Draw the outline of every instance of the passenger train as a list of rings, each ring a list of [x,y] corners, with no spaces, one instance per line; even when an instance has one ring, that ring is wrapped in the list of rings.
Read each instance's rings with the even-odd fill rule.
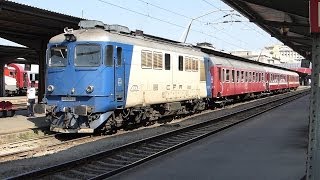
[[[48,44],[46,76],[46,91],[43,103],[36,105],[35,111],[39,113],[46,113],[46,117],[51,123],[50,129],[55,132],[76,133],[111,132],[118,128],[137,123],[147,123],[168,116],[178,116],[190,114],[207,109],[217,104],[227,102],[234,99],[243,99],[270,93],[287,91],[291,89],[296,89],[299,85],[299,77],[297,73],[287,69],[248,60],[202,47],[189,45],[145,34],[141,31],[132,32],[128,28],[117,25],[106,25],[98,21],[80,21],[78,31],[66,28],[65,32],[52,38]]]

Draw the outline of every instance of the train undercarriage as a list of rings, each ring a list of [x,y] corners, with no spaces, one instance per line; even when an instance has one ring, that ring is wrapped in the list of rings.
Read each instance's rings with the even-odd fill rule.
[[[63,111],[56,112],[56,107],[54,106],[42,105],[42,111],[46,112],[47,119],[51,124],[50,130],[55,132],[72,133],[92,133],[96,132],[109,134],[115,132],[119,129],[137,125],[149,125],[163,119],[170,120],[182,117],[200,112],[209,108],[222,107],[228,104],[266,96],[273,94],[288,92],[291,89],[284,89],[275,91],[254,93],[250,93],[233,96],[224,97],[220,97],[212,99],[197,99],[179,102],[175,102],[136,107],[121,109],[115,109],[117,110],[101,113],[91,113],[89,108],[85,106],[70,108],[63,108]],[[37,108],[34,109],[37,113]]]

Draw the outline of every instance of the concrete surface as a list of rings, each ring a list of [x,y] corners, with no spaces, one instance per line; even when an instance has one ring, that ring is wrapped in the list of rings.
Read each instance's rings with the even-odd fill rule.
[[[149,180],[178,179],[182,179],[186,180],[191,179],[229,180],[239,179],[244,180],[253,179],[266,180],[283,179],[288,180],[299,179],[304,176],[305,170],[308,130],[308,119],[309,95],[295,101],[263,114],[251,120],[190,145],[132,169],[128,171],[110,178],[123,180],[130,179]]]
[[[48,122],[45,121],[45,119],[44,115],[35,115],[38,117],[27,117],[27,110],[20,110],[22,111],[17,111],[15,116],[12,117],[0,118],[0,135],[17,132],[26,130],[30,129],[39,128],[45,127],[49,125]]]

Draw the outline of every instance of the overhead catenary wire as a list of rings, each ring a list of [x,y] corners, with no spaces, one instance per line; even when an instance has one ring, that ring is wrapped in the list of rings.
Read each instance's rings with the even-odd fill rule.
[[[227,33],[222,31],[223,30],[224,29],[219,29],[214,26],[216,24],[207,23],[209,22],[204,22],[198,19],[195,19],[195,21],[199,22],[206,25],[210,25],[212,27],[217,30],[215,33],[220,32],[220,31],[234,40],[239,41],[239,42],[247,45],[251,43],[246,42],[231,35]],[[139,1],[146,4],[157,8],[173,14],[186,18],[192,20],[193,18],[173,11],[162,7],[161,6],[150,3],[144,0],[137,0]],[[219,18],[213,21],[216,21],[224,18],[225,17],[220,17],[222,18]],[[217,10],[222,12],[225,10],[219,9]],[[224,41],[222,42],[226,42],[228,41]],[[217,8],[216,6],[215,8]],[[242,49],[244,49],[243,47]]]
[[[157,8],[171,13],[191,20],[194,18],[178,13],[173,11],[162,7],[158,5],[153,4],[145,1],[146,0],[137,0],[139,1]],[[234,39],[240,42],[241,43],[246,44],[250,44],[246,42],[236,38],[227,33],[223,32],[221,32],[225,34],[233,39]],[[206,23],[198,19],[196,19],[194,20],[203,24],[210,25],[214,25],[207,22],[208,23]],[[214,26],[211,26],[218,31],[214,33],[222,31],[222,29],[219,30],[219,29]],[[216,21],[224,18],[225,17],[220,17],[222,18],[219,18],[213,21]],[[225,11],[221,9],[217,9],[222,12],[223,11]],[[222,41],[225,42],[227,41]],[[243,47],[242,49],[244,49]]]
[[[165,23],[184,29],[185,27],[181,25],[165,20],[152,16],[151,15],[142,13],[125,7],[115,4],[105,0],[96,0],[102,3],[104,3],[121,9],[143,16],[159,21]],[[236,44],[231,43],[222,39],[207,33],[193,29],[191,29],[192,31],[200,33],[205,35],[216,39],[224,42],[230,45],[238,48],[242,48],[242,47]]]
[[[241,23],[241,24],[251,29],[260,35],[265,38],[266,36],[254,28],[246,24],[243,24],[245,23],[249,23],[247,22]],[[215,8],[219,10],[220,9],[222,9],[218,7],[211,3],[206,0],[202,0],[202,1]],[[270,38],[268,38],[269,42],[274,43],[276,43],[272,41],[275,41],[270,39]],[[237,18],[236,20],[238,20]]]

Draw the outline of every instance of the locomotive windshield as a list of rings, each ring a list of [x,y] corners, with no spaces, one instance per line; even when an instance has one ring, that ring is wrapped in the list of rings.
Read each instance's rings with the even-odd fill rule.
[[[74,65],[80,67],[96,67],[100,65],[101,59],[101,47],[98,45],[77,45],[75,49],[75,54]]]
[[[58,46],[56,47],[51,47],[50,49],[50,53],[48,62],[48,66],[51,67],[65,67],[67,64],[67,47],[65,46]]]

